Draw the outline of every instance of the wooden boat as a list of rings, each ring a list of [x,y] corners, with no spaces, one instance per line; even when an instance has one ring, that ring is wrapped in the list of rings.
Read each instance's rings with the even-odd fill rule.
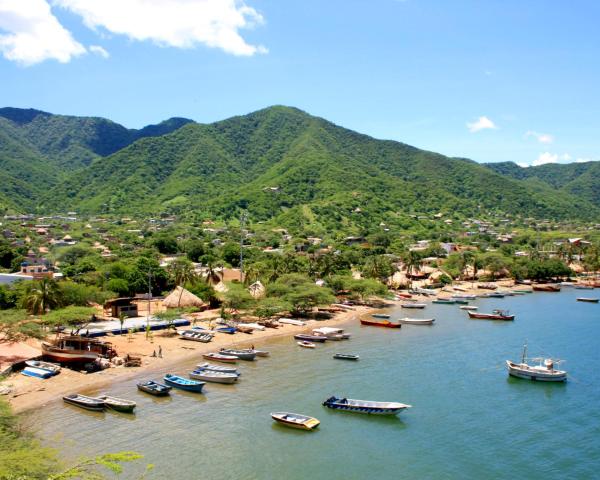
[[[320,421],[313,417],[308,416],[294,413],[286,412],[274,412],[276,413],[271,413],[271,417],[277,422],[283,425],[297,429],[308,430],[308,431],[313,430],[319,426]]]
[[[553,284],[535,284],[532,286],[533,290],[533,291],[550,292],[558,292],[562,289],[559,285]]]
[[[138,390],[148,393],[155,396],[165,396],[169,395],[170,391],[171,391],[172,387],[150,380],[151,381],[139,382],[138,381],[137,386]]]
[[[392,322],[388,320],[378,320],[366,318],[362,318],[361,317],[360,322],[362,325],[382,327],[391,328],[401,328],[401,324],[397,322]]]
[[[578,299],[577,297],[577,301],[581,302],[598,303],[599,303],[600,299],[598,298],[583,297],[579,297]]]
[[[51,377],[55,374],[48,370],[40,368],[27,366],[26,368],[21,371],[21,374],[25,376],[37,378],[46,379]]]
[[[403,303],[402,305],[401,303],[401,308],[420,309],[424,309],[426,306],[426,304],[420,303]]]
[[[253,330],[255,330],[264,331],[266,327],[257,323],[245,323],[242,325]]]
[[[478,309],[478,307],[476,306],[472,306],[466,305],[468,306],[460,306],[459,308],[463,310],[473,311],[477,311]]]
[[[298,341],[297,344],[298,345],[304,348],[309,348],[313,349],[317,346],[314,343],[306,341]]]
[[[230,384],[235,383],[239,379],[239,375],[232,373],[219,372],[215,371],[207,370],[200,370],[195,370],[189,374],[190,378],[207,382],[226,384]]]
[[[317,335],[305,334],[297,334],[293,337],[297,340],[307,341],[312,342],[317,342],[322,343],[326,341],[327,337]]]
[[[306,325],[306,322],[299,320],[287,318],[280,318],[278,321],[283,324],[288,324],[298,326],[302,326]]]
[[[193,380],[185,379],[185,378],[167,373],[163,378],[166,384],[175,388],[181,389],[187,391],[201,393],[204,386],[206,382],[201,382]]]
[[[228,373],[233,373],[238,375],[242,375],[240,374],[235,367],[215,365],[208,363],[204,363],[196,365],[196,370],[205,370],[217,372]]]
[[[510,315],[508,311],[500,310],[494,310],[492,314],[472,312],[468,311],[469,318],[474,319],[499,320],[512,321],[516,315]]]
[[[111,343],[98,340],[99,339],[73,335],[59,337],[52,342],[43,341],[41,346],[43,357],[52,361],[60,363],[87,363],[92,362],[98,358],[111,358],[116,356],[116,352],[113,348]]]
[[[373,318],[384,319],[389,319],[390,317],[390,315],[389,314],[373,313],[375,314],[371,314],[371,315]]]
[[[446,304],[451,305],[456,303],[457,302],[453,299],[445,299],[437,298],[432,301],[432,303],[437,304]]]
[[[210,353],[203,354],[203,357],[209,360],[213,360],[226,363],[235,363],[238,361],[238,357],[236,356],[210,352]]]
[[[562,370],[555,370],[553,366],[557,363],[560,363],[560,360],[555,360],[548,358],[537,358],[531,359],[540,363],[537,365],[530,365],[526,363],[526,359],[527,346],[525,343],[523,350],[521,361],[521,363],[517,363],[507,360],[506,362],[509,375],[519,378],[527,379],[535,381],[556,382],[565,381],[567,380],[567,372]]]
[[[352,334],[344,333],[344,329],[332,327],[320,327],[322,328],[313,329],[312,334],[319,336],[323,336],[330,340],[342,340],[349,339]]]
[[[476,295],[468,294],[455,294],[451,296],[453,299],[466,300],[474,300],[478,297]]]
[[[464,299],[454,299],[454,303],[457,304],[466,305],[470,302],[468,300]]]
[[[412,406],[410,405],[394,402],[381,402],[360,400],[344,398],[338,398],[333,396],[324,401],[323,405],[329,408],[344,411],[360,413],[383,415],[395,415],[407,408]]]
[[[484,298],[504,298],[505,296],[505,294],[504,293],[496,292],[491,292],[493,293],[488,293],[483,295]]]
[[[229,334],[234,334],[236,331],[236,327],[224,326],[223,327],[219,327],[215,329],[217,332]]]
[[[247,334],[252,334],[254,331],[254,329],[250,327],[241,325],[238,325],[236,328],[239,332]]]
[[[360,359],[359,355],[350,354],[336,353],[333,356],[334,359],[350,360],[354,360],[355,361]]]
[[[268,357],[270,356],[270,352],[268,351],[252,349],[249,349],[250,352],[254,352],[255,353],[257,357]]]
[[[426,319],[422,319],[405,317],[398,320],[401,324],[422,325],[431,325],[434,323],[435,319],[434,318]]]
[[[515,295],[526,295],[527,293],[531,293],[530,291],[520,290],[512,290],[511,293],[513,293]]]
[[[225,349],[222,348],[219,353],[222,355],[229,356],[237,357],[241,360],[248,361],[253,361],[257,355],[250,350]]]
[[[179,332],[180,339],[186,340],[195,341],[206,343],[210,342],[213,338],[211,334],[190,330],[183,331]]]
[[[136,406],[136,402],[116,397],[103,395],[97,397],[98,399],[103,401],[105,407],[119,412],[126,413],[132,413]]]
[[[72,394],[63,397],[63,401],[69,404],[92,411],[103,411],[105,407],[104,402],[99,399],[78,394]]]
[[[54,375],[58,374],[61,370],[61,366],[53,363],[34,360],[29,360],[25,362],[26,366],[43,369],[49,371]]]
[[[588,285],[578,285],[573,288],[580,290],[593,290],[594,288],[594,286]]]

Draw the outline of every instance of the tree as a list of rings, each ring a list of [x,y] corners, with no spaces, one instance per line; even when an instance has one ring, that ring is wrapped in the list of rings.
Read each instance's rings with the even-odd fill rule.
[[[233,267],[238,267],[240,259],[240,244],[233,242],[228,242],[223,246],[222,253],[222,259]]]
[[[124,296],[130,294],[130,289],[129,284],[126,279],[120,278],[111,278],[106,284],[106,288],[110,291],[115,293],[120,296]]]
[[[174,254],[178,252],[178,246],[176,238],[174,236],[164,233],[162,234],[158,234],[152,237],[151,244],[153,246],[162,254]]]
[[[206,254],[206,249],[203,242],[199,240],[191,240],[185,243],[185,249],[186,255],[189,260],[193,262],[198,262],[202,256]]]
[[[280,298],[267,298],[269,297],[259,300],[258,304],[254,310],[254,315],[261,319],[267,319],[272,317],[278,313],[284,311],[289,310],[290,306],[287,302]]]
[[[367,259],[363,267],[363,272],[367,277],[384,281],[393,274],[394,270],[391,258],[381,255],[373,255]]]
[[[62,296],[59,286],[55,280],[46,278],[36,281],[34,281],[27,285],[24,298],[22,300],[23,307],[31,314],[42,315],[61,304]]]
[[[45,335],[39,324],[31,319],[24,310],[4,310],[0,311],[0,343],[20,341],[29,338],[43,338]]]
[[[240,284],[232,283],[228,285],[228,290],[222,294],[224,306],[230,310],[234,314],[241,310],[250,307],[254,303],[254,299],[246,289]]]
[[[46,315],[43,319],[46,325],[53,325],[57,327],[66,326],[78,329],[85,328],[90,321],[96,310],[90,307],[74,306],[70,306],[60,309],[54,310]]]
[[[192,284],[196,282],[197,277],[192,263],[186,259],[177,259],[169,265],[168,270],[176,286],[181,286],[178,302],[178,309],[180,306],[181,299],[183,292],[183,286],[187,283]]]
[[[407,274],[409,281],[409,287],[413,286],[412,285],[412,279],[413,275],[417,273],[421,269],[423,265],[423,258],[421,254],[416,251],[411,250],[404,256],[404,262]]]

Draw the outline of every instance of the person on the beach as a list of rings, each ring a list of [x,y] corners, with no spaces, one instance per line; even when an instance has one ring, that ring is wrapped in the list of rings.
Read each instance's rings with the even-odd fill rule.
[[[162,347],[159,345],[158,357],[161,358],[162,358]]]

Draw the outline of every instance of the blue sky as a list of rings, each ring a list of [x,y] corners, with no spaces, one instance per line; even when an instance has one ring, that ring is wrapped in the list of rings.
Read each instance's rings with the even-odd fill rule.
[[[165,0],[161,6],[150,0],[0,0],[0,106],[34,107],[62,114],[103,116],[130,127],[138,127],[174,116],[185,116],[200,122],[210,122],[277,104],[291,105],[373,137],[397,140],[430,150],[483,162],[511,160],[523,164],[600,160],[600,28],[600,2],[549,0],[457,1],[437,0],[301,0]]]

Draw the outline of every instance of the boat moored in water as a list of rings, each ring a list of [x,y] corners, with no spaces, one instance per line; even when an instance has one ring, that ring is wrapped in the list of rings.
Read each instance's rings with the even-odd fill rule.
[[[470,311],[477,311],[479,307],[475,306],[464,305],[459,307],[460,309]]]
[[[333,396],[323,402],[323,405],[329,408],[344,411],[381,415],[395,415],[407,408],[411,408],[411,405],[394,402],[381,402],[360,400],[344,398],[340,398]]]
[[[469,318],[474,319],[497,320],[511,321],[515,319],[515,315],[511,315],[508,311],[496,309],[491,314],[468,311]]]
[[[138,390],[142,391],[149,394],[156,396],[166,396],[170,394],[172,387],[150,380],[151,381],[138,382],[137,385]]]
[[[397,322],[393,322],[389,320],[383,319],[380,320],[368,318],[361,318],[360,321],[361,325],[373,326],[391,328],[401,328],[401,324]]]
[[[327,337],[319,335],[303,334],[297,334],[293,337],[297,340],[322,343],[326,341]]]
[[[390,315],[389,314],[375,313],[370,315],[372,316],[370,317],[381,319],[389,319],[390,317]]]
[[[401,308],[415,309],[424,309],[426,306],[426,304],[422,303],[403,303],[399,306],[401,306]]]
[[[201,381],[208,382],[226,384],[232,384],[238,381],[239,377],[236,373],[230,373],[207,370],[201,370],[199,369],[189,373],[190,378]]]
[[[298,341],[297,343],[300,347],[313,349],[317,347],[316,346],[314,343],[306,341]]]
[[[208,353],[203,354],[203,357],[209,360],[212,360],[227,363],[235,363],[238,361],[238,357],[233,355],[227,355],[219,353],[210,352]]]
[[[310,431],[318,427],[320,423],[320,421],[313,417],[308,416],[294,413],[286,412],[275,412],[271,413],[271,417],[277,422],[283,425],[294,428],[299,429],[306,430]]]
[[[598,298],[582,297],[575,299],[580,302],[597,303],[599,303],[600,299]]]
[[[246,361],[252,361],[256,358],[256,354],[253,350],[248,350],[228,349],[222,348],[219,353],[221,355],[237,357],[238,359]]]
[[[94,411],[103,411],[105,407],[104,403],[101,399],[86,396],[78,394],[73,394],[62,397],[64,402],[87,410]]]
[[[360,356],[358,355],[351,354],[335,353],[333,356],[334,359],[351,360],[355,361],[360,359]]]
[[[552,284],[535,284],[533,286],[532,285],[533,291],[548,292],[559,292],[561,289],[560,285]]]
[[[236,367],[225,366],[219,365],[215,365],[208,363],[204,363],[196,365],[196,370],[206,370],[225,373],[233,373],[238,375],[242,374],[237,371]]]
[[[204,386],[205,382],[198,381],[186,379],[185,378],[167,373],[163,379],[167,385],[183,390],[197,393],[201,393]]]
[[[554,365],[562,361],[549,358],[533,358],[532,360],[537,361],[539,365],[529,365],[526,361],[527,345],[525,344],[523,348],[521,363],[516,363],[509,360],[506,361],[509,375],[515,377],[536,381],[553,382],[561,382],[567,380],[567,372],[563,370],[555,370]]]
[[[105,407],[122,413],[132,413],[135,408],[137,404],[133,401],[111,396],[106,395],[102,395],[97,398],[103,402]]]
[[[422,319],[405,317],[398,320],[400,324],[421,325],[432,325],[435,320],[434,318],[424,319]]]

